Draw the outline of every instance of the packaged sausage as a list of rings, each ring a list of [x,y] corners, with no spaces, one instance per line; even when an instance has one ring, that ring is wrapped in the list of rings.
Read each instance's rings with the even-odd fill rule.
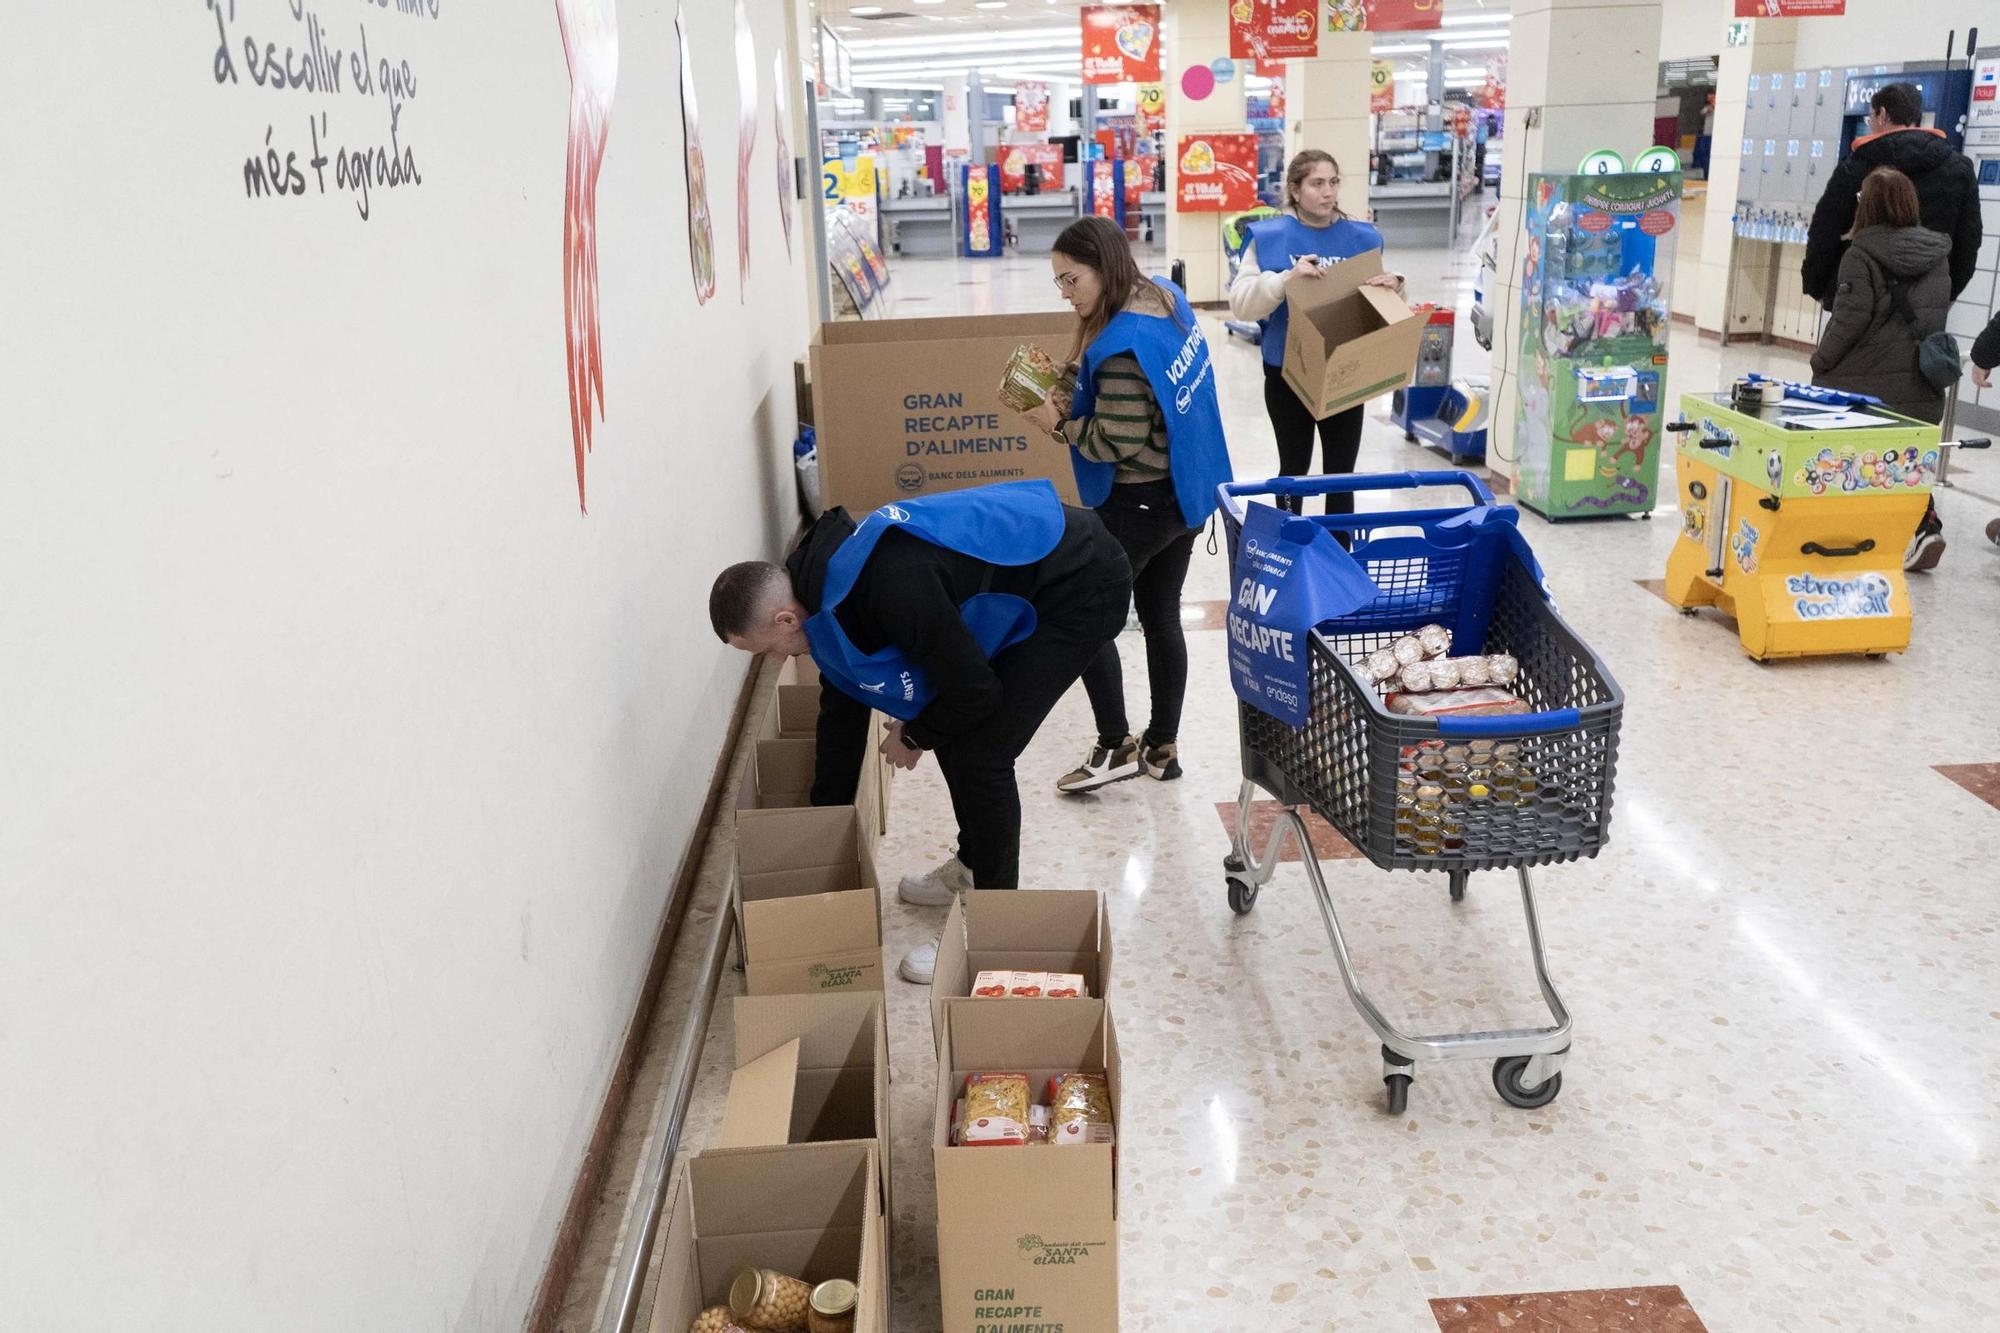
[[[1403,635],[1391,645],[1391,651],[1399,663],[1405,666],[1425,660],[1427,654],[1420,639],[1414,635]]]
[[[1460,675],[1460,684],[1465,687],[1483,687],[1493,683],[1489,660],[1481,655],[1451,659],[1457,664]]]
[[[1027,1143],[1032,1099],[1027,1075],[1019,1073],[989,1073],[968,1075],[959,1135],[960,1146],[1019,1146]]]
[[[1527,704],[1509,691],[1492,687],[1437,692],[1404,692],[1389,694],[1384,705],[1392,712],[1408,716],[1432,717],[1448,715],[1469,716],[1520,714],[1530,711]]]
[[[1430,691],[1433,687],[1431,664],[1422,660],[1404,666],[1399,677],[1402,690],[1411,693],[1421,693]]]
[[[1393,651],[1386,649],[1378,649],[1367,656],[1364,666],[1365,673],[1370,680],[1376,683],[1386,682],[1394,678],[1399,672],[1402,665]]]
[[[1502,653],[1490,655],[1488,661],[1491,678],[1494,684],[1500,686],[1511,686],[1519,677],[1519,661],[1512,655]]]
[[[1461,670],[1457,661],[1448,658],[1435,660],[1428,663],[1433,689],[1444,691],[1455,690],[1461,685]]]
[[[1426,654],[1433,658],[1443,657],[1448,653],[1452,642],[1452,634],[1450,630],[1441,625],[1431,624],[1423,627],[1417,631],[1417,636]]]
[[[1115,1140],[1111,1102],[1107,1075],[1099,1073],[1068,1073],[1051,1078],[1049,1086],[1050,1142],[1056,1146],[1074,1146],[1086,1144],[1112,1144]]]

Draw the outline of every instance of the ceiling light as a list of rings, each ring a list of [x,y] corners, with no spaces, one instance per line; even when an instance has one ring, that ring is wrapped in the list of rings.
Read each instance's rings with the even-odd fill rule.
[[[935,5],[943,3],[943,0],[914,0],[914,3],[921,5]]]
[[[1443,16],[1442,23],[1447,26],[1478,25],[1483,26],[1506,25],[1511,23],[1512,17],[1511,13],[1480,13],[1478,14],[1454,15]]]
[[[1428,53],[1429,43],[1404,42],[1372,47],[1372,54],[1378,57],[1386,55]]]
[[[855,17],[871,17],[883,13],[881,5],[862,5],[850,7],[849,14]]]
[[[1007,8],[1007,0],[975,0],[974,9],[990,11]]]
[[[1445,50],[1506,49],[1511,45],[1506,35],[1483,39],[1451,40],[1439,43]]]

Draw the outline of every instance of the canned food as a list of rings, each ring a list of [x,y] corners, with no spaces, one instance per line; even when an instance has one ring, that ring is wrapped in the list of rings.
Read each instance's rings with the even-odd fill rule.
[[[810,1333],[853,1333],[855,1326],[855,1314],[858,1301],[858,1289],[853,1282],[842,1279],[831,1279],[814,1288],[810,1298],[808,1311]]]

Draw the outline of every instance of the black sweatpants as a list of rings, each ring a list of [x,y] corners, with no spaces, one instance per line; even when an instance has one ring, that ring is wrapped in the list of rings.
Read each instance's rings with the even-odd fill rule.
[[[972,874],[975,889],[1013,889],[1018,887],[1022,814],[1014,764],[1051,710],[1103,648],[1123,629],[1132,588],[1128,563],[1115,545],[1107,540],[1093,575],[1079,575],[1075,592],[1056,607],[1038,608],[1039,624],[1031,637],[993,657],[992,668],[1003,684],[1004,703],[983,724],[938,746],[935,752],[950,794],[959,829],[959,859]]]
[[[1096,512],[1124,551],[1133,570],[1133,600],[1144,633],[1152,715],[1143,739],[1154,745],[1175,742],[1182,713],[1188,672],[1185,636],[1181,615],[1181,596],[1198,529],[1188,529],[1171,479],[1114,485],[1108,499]],[[1105,644],[1081,676],[1092,707],[1099,745],[1114,748],[1130,733],[1120,655],[1115,640]]]
[[[1316,432],[1322,445],[1325,474],[1345,474],[1354,472],[1362,437],[1364,405],[1359,405],[1316,422],[1310,410],[1283,379],[1281,368],[1265,365],[1264,401],[1275,433],[1281,476],[1312,476],[1313,441]],[[1352,493],[1327,495],[1325,513],[1354,513]],[[1303,499],[1291,497],[1279,501],[1294,514],[1303,513]]]

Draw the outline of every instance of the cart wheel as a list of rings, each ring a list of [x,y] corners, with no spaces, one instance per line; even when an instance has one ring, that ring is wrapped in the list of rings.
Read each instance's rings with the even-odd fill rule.
[[[1469,873],[1462,871],[1449,872],[1449,887],[1450,897],[1453,902],[1461,902],[1465,899]]]
[[[1224,865],[1225,871],[1232,875],[1239,875],[1248,869],[1247,865],[1243,858],[1233,853],[1225,858]]]
[[[1383,1079],[1387,1089],[1387,1113],[1393,1116],[1399,1116],[1405,1113],[1412,1080],[1409,1075],[1388,1075]]]
[[[1679,612],[1682,616],[1692,618],[1698,614],[1697,609],[1693,607],[1679,608]]]
[[[1247,915],[1254,907],[1260,888],[1233,876],[1227,880],[1229,906],[1237,915]]]
[[[1545,1083],[1531,1089],[1522,1087],[1520,1080],[1531,1057],[1525,1056],[1512,1056],[1498,1059],[1493,1066],[1493,1080],[1497,1093],[1510,1105],[1525,1109],[1539,1108],[1552,1102],[1560,1092],[1562,1080],[1561,1072],[1554,1073]]]

